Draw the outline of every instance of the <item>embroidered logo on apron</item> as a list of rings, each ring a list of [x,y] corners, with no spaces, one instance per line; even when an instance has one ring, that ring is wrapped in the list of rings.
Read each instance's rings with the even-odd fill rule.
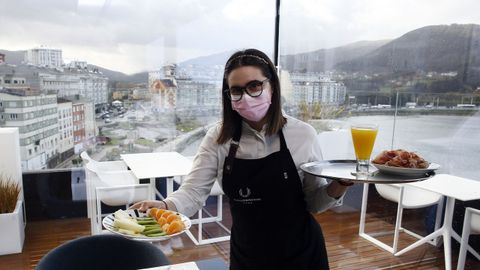
[[[244,204],[253,204],[253,203],[261,201],[261,198],[248,198],[250,197],[252,193],[250,188],[246,187],[247,188],[240,188],[238,191],[238,193],[241,198],[235,198],[233,199],[236,203],[237,202]],[[242,198],[244,199],[241,199]]]
[[[241,197],[246,198],[250,196],[251,195],[251,191],[248,187],[246,188],[245,189],[245,193],[241,187],[239,190],[239,192],[238,192]]]

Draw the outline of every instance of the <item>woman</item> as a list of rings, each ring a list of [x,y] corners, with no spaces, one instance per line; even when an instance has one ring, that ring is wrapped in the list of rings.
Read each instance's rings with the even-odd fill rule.
[[[253,48],[233,54],[226,63],[223,81],[223,118],[221,122],[209,130],[202,142],[193,163],[193,168],[179,189],[162,201],[143,201],[132,206],[144,211],[151,207],[169,208],[191,216],[202,207],[216,178],[229,199],[232,218],[230,269],[329,269],[328,260],[321,228],[310,213],[326,210],[342,196],[350,183],[333,181],[330,185],[323,179],[303,174],[299,168],[302,163],[320,160],[321,154],[315,131],[310,125],[288,116],[284,116],[281,110],[281,97],[279,80],[274,65],[265,54]]]

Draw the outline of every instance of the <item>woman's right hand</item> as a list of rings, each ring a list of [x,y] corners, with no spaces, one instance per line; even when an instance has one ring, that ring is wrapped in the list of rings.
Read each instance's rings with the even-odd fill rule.
[[[137,209],[142,212],[146,212],[148,209],[153,208],[159,208],[166,209],[166,205],[165,202],[156,200],[145,200],[136,203],[132,205],[129,209]]]

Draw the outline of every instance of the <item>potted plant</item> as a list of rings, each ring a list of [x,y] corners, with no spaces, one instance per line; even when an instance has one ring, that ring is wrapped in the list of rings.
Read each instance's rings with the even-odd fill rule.
[[[21,189],[18,182],[14,181],[11,177],[4,175],[0,175],[0,240],[0,255],[18,253],[22,252],[24,237],[24,228],[25,224],[24,219],[24,214],[23,203],[19,196]]]

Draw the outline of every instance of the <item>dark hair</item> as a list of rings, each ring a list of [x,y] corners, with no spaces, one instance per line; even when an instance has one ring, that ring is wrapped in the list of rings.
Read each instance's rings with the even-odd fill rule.
[[[280,82],[274,65],[267,55],[256,49],[246,49],[246,50],[236,52],[230,57],[225,66],[222,89],[222,100],[223,106],[222,123],[220,133],[217,139],[217,143],[221,144],[225,143],[231,138],[232,138],[237,128],[241,128],[242,117],[237,112],[232,109],[231,102],[224,90],[229,88],[228,82],[227,80],[228,76],[234,69],[245,66],[252,66],[257,67],[262,71],[263,75],[269,79],[272,92],[272,101],[267,113],[266,134],[271,135],[275,134],[282,128],[286,121],[282,114],[281,107],[281,101]]]

